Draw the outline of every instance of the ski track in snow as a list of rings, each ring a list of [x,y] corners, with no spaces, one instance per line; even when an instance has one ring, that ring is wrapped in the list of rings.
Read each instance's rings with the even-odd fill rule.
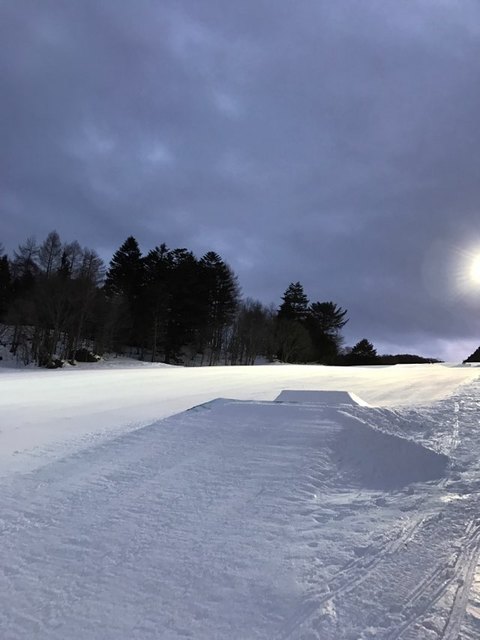
[[[391,408],[318,405],[312,395],[307,403],[215,401],[131,432],[125,424],[116,437],[82,435],[66,450],[53,442],[39,447],[37,462],[0,480],[0,637],[4,640],[197,639],[370,640],[477,640],[480,636],[480,481],[479,382],[472,382],[434,404]]]

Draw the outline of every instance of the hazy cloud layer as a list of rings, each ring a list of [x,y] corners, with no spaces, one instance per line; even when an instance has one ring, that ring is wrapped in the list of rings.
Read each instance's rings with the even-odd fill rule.
[[[192,248],[199,255],[210,249],[218,251],[238,273],[245,294],[277,303],[290,280],[300,280],[312,300],[332,299],[349,309],[348,342],[368,337],[385,350],[413,350],[434,355],[463,357],[480,342],[480,283],[476,294],[465,275],[469,256],[480,249],[480,6],[477,1],[311,0],[180,1],[75,0],[71,2],[8,0],[0,5],[0,173],[1,239],[9,252],[29,234],[41,239],[54,227],[65,240],[77,239],[109,256],[129,234],[135,235],[145,251],[159,243]]]

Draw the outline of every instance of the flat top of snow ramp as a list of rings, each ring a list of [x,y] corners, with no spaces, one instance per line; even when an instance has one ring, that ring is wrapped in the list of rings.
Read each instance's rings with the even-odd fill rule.
[[[346,391],[332,390],[283,390],[275,400],[277,402],[302,403],[316,404],[333,406],[342,405],[349,405],[370,406],[356,394]]]
[[[1,535],[0,556],[0,630],[8,640],[80,640],[157,639],[234,640],[319,638],[329,640],[363,637],[366,628],[378,639],[392,638],[398,628],[409,621],[420,583],[426,591],[431,570],[444,581],[462,576],[435,568],[451,561],[452,548],[460,549],[461,526],[444,528],[450,516],[446,513],[439,529],[431,527],[435,504],[452,510],[456,504],[440,503],[437,495],[447,471],[447,458],[395,436],[380,433],[327,406],[262,402],[216,401],[67,457],[23,476],[13,476],[0,484]],[[432,580],[432,594],[418,602],[435,602],[440,616],[445,614],[438,602],[438,580]]]

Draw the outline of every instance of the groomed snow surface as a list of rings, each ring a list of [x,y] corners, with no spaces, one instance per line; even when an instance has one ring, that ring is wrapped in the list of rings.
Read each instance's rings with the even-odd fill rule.
[[[370,639],[480,639],[480,497],[479,380],[476,368],[437,365],[349,368],[278,366],[194,369],[121,364],[115,367],[94,365],[66,371],[0,371],[0,639],[5,640],[232,639],[363,640]]]

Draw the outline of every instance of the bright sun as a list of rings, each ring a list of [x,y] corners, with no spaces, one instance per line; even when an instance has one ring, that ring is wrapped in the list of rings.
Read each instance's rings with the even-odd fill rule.
[[[475,283],[480,283],[480,255],[474,257],[471,263],[470,267],[470,271],[469,273],[471,281]]]

